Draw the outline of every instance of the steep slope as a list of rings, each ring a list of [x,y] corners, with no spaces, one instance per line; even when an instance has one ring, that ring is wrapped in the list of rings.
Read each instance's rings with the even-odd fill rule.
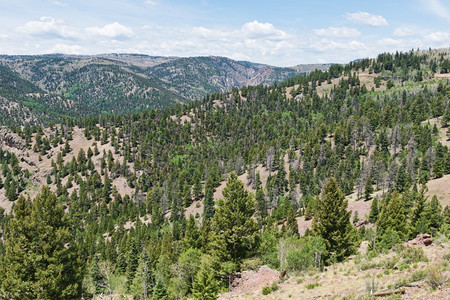
[[[222,57],[194,57],[190,58],[182,58],[163,63],[147,69],[148,74],[160,79],[170,88],[177,91],[187,98],[192,99],[198,99],[209,93],[223,92],[231,90],[234,87],[241,87],[247,85],[271,84],[276,81],[282,81],[305,71],[301,69],[272,67],[271,66],[240,61],[236,61]],[[326,69],[328,66],[318,66],[319,69]]]

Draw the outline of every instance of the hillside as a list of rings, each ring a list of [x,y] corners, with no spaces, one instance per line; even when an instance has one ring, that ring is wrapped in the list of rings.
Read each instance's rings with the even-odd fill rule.
[[[239,62],[219,57],[195,57],[189,58],[155,57],[133,54],[108,54],[92,56],[61,55],[60,54],[35,56],[0,56],[2,85],[1,99],[4,103],[0,112],[3,116],[1,124],[6,125],[20,124],[24,122],[28,124],[47,124],[51,121],[58,121],[62,117],[80,117],[102,113],[130,113],[155,108],[160,109],[204,97],[208,93],[229,91],[233,87],[239,87],[247,85],[270,84],[276,81],[281,81],[306,71],[299,66],[292,68],[279,68],[247,62]],[[12,113],[8,107],[17,107],[17,114]],[[318,69],[327,69],[327,65],[317,65]]]
[[[43,241],[53,246],[42,228],[61,230],[61,238],[55,247],[76,256],[72,271],[79,288],[67,292],[86,298],[112,294],[145,298],[150,293],[172,299],[199,298],[207,292],[213,299],[220,293],[226,298],[229,285],[238,273],[266,265],[276,274],[285,270],[288,280],[279,283],[279,290],[266,289],[269,298],[302,297],[370,297],[365,289],[367,278],[374,276],[379,288],[395,289],[419,280],[421,288],[411,294],[437,296],[448,293],[448,246],[450,219],[450,152],[447,136],[450,120],[449,52],[445,50],[388,54],[343,65],[332,65],[328,71],[316,71],[267,86],[247,86],[210,94],[202,99],[177,106],[122,115],[111,114],[77,119],[69,118],[47,127],[28,126],[0,129],[0,204],[5,210],[1,215],[0,265],[8,266],[9,273],[0,271],[2,293],[14,293],[17,285],[12,284],[23,266],[16,257],[24,258],[39,278],[42,265],[35,253]],[[422,233],[431,234],[435,245],[409,251],[404,244]],[[43,93],[47,81],[30,85],[11,75],[28,92]],[[238,294],[244,298],[261,297],[263,286],[257,286],[248,295]],[[432,267],[441,278],[430,286],[429,281]],[[67,258],[55,252],[55,260],[66,266]],[[34,281],[24,272],[23,282]],[[58,277],[51,274],[47,277],[57,282]],[[30,247],[13,247],[28,242]],[[351,280],[355,286],[343,285]]]

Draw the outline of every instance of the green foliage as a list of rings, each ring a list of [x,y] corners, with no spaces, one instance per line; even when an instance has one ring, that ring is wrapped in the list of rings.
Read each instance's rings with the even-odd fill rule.
[[[11,220],[6,233],[6,240],[5,245],[6,253],[1,262],[2,266],[6,271],[2,280],[1,288],[8,298],[43,298],[52,299],[75,298],[80,296],[84,264],[76,243],[72,240],[62,206],[58,202],[55,194],[47,187],[43,187],[41,191],[32,202],[21,197],[14,208],[15,218]]]
[[[286,260],[288,270],[295,271],[304,271],[314,267],[319,269],[323,267],[323,261],[327,256],[326,242],[319,236],[310,236],[308,237],[303,237],[298,240],[294,239],[288,240],[288,251]]]
[[[152,300],[164,300],[168,299],[168,296],[166,287],[163,280],[160,278],[158,278],[153,289]]]
[[[209,267],[204,266],[200,269],[195,278],[193,285],[193,293],[194,299],[209,300],[217,299],[217,295],[219,291],[219,284],[215,276],[215,272]]]
[[[327,263],[333,254],[338,261],[342,261],[347,256],[354,253],[357,239],[356,230],[350,223],[350,213],[346,210],[348,205],[342,192],[337,185],[337,182],[335,178],[331,178],[325,185],[323,193],[323,197],[319,199],[317,209],[314,216],[313,225],[313,233],[322,237],[325,242],[327,253],[325,257]]]
[[[408,225],[406,221],[406,218],[403,207],[402,199],[400,195],[397,191],[394,191],[390,198],[388,203],[384,205],[380,215],[377,222],[377,228],[382,236],[389,229],[397,235],[400,240],[408,236]],[[387,236],[392,236],[390,232]],[[388,239],[394,241],[397,239]]]
[[[245,189],[242,182],[238,180],[236,175],[233,172],[228,178],[227,185],[223,191],[224,198],[217,201],[217,208],[213,220],[213,226],[217,241],[220,246],[216,247],[221,253],[222,260],[230,260],[236,263],[240,263],[244,259],[255,253],[259,244],[260,240],[258,232],[258,227],[253,218],[255,211],[253,199]]]

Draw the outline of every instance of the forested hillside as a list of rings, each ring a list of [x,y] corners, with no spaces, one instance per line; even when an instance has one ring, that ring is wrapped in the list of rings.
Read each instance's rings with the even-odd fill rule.
[[[93,56],[55,55],[35,56],[0,56],[0,75],[2,87],[0,91],[0,100],[3,104],[0,112],[2,116],[0,125],[47,125],[51,122],[58,122],[64,117],[78,117],[95,116],[101,113],[110,114],[118,114],[131,113],[154,108],[160,109],[189,101],[200,99],[209,93],[230,91],[232,87],[253,84],[271,84],[276,81],[281,81],[309,70],[307,66],[297,66],[293,68],[280,68],[246,62],[239,62],[219,57],[178,58],[125,54],[109,54]],[[328,65],[317,65],[318,68],[326,69]]]
[[[391,288],[426,279],[431,284],[421,287],[437,294],[435,288],[445,288],[445,277],[448,272],[448,256],[439,252],[439,258],[430,262],[422,250],[405,250],[403,244],[420,233],[428,233],[440,239],[442,247],[448,247],[450,219],[450,197],[448,190],[450,175],[449,127],[450,123],[450,53],[447,49],[379,55],[376,59],[364,59],[344,65],[332,65],[327,72],[318,70],[270,86],[248,85],[225,92],[208,94],[202,100],[167,108],[126,114],[110,114],[76,119],[68,117],[48,127],[16,127],[0,131],[1,150],[0,203],[5,209],[0,216],[2,238],[0,246],[0,296],[10,299],[35,298],[89,298],[100,295],[131,295],[138,299],[212,299],[227,291],[237,272],[267,265],[290,276],[301,276],[294,284],[302,285],[304,275],[313,274],[314,282],[308,278],[304,290],[317,288],[319,279],[329,266],[345,266],[349,257],[358,253],[361,243],[367,247],[367,252],[359,254],[359,264],[364,261],[364,270],[383,268],[376,280],[387,283],[394,268],[419,272]],[[22,84],[27,92],[37,93],[46,87],[43,80],[39,85]],[[398,252],[397,258],[375,264],[371,259],[384,259],[391,248]],[[278,285],[260,287],[256,295],[277,293]],[[360,287],[351,296],[365,296],[365,287]],[[435,188],[437,182],[447,187],[442,190]],[[80,80],[89,76],[76,73]],[[93,91],[86,87],[86,96]]]

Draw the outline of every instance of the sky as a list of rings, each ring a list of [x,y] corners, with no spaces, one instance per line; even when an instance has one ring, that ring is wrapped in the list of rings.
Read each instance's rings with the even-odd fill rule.
[[[345,63],[360,58],[373,57],[382,52],[408,51],[412,49],[450,48],[450,0],[379,0],[375,1],[347,0],[299,0],[295,1],[253,0],[110,0],[0,0],[0,54],[44,54],[55,53],[76,54],[137,53],[155,56],[221,56],[278,66],[289,66],[312,63]]]

